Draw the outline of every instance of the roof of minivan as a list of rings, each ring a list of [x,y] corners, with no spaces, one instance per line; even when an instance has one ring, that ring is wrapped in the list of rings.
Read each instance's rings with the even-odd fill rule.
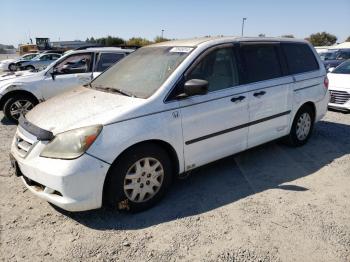
[[[93,47],[89,48],[86,48],[85,50],[97,52],[105,51],[114,52],[119,52],[117,51],[127,53],[135,51],[134,49],[125,49],[118,47]],[[76,50],[79,51],[83,51],[81,50]]]
[[[308,41],[301,39],[288,38],[268,37],[246,37],[224,36],[220,36],[218,37],[206,37],[187,39],[179,40],[175,40],[163,42],[151,45],[149,46],[181,46],[194,47],[206,42],[212,41],[216,41],[222,42],[220,41],[221,39],[223,43],[233,41],[238,42],[242,41],[243,42],[250,41],[269,42],[267,41],[284,42],[301,42],[305,43]]]

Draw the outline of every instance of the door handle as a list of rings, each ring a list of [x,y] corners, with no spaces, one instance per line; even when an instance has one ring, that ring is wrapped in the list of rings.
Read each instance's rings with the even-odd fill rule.
[[[245,96],[238,96],[240,97],[235,97],[231,98],[231,102],[240,102],[245,99]]]
[[[266,94],[266,92],[264,91],[259,91],[261,92],[257,92],[253,94],[254,96],[259,98],[260,97]]]

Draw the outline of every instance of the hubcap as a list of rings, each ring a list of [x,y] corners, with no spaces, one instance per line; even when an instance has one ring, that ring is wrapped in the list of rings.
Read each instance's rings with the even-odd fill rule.
[[[17,120],[20,116],[22,114],[24,115],[34,107],[34,106],[30,101],[26,100],[16,100],[10,107],[10,113],[13,118]]]
[[[311,125],[311,118],[309,114],[307,113],[303,113],[299,118],[297,123],[296,132],[297,138],[302,141],[306,139],[310,131]]]
[[[156,158],[146,157],[148,158],[143,158],[135,162],[128,170],[124,180],[124,192],[129,200],[136,202],[143,202],[147,201],[157,194],[162,185],[164,177],[164,170],[162,165]]]

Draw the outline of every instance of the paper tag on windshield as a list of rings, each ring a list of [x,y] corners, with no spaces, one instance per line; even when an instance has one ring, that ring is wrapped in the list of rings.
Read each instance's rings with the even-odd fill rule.
[[[192,51],[194,49],[190,47],[174,47],[168,52],[177,53],[188,53]]]

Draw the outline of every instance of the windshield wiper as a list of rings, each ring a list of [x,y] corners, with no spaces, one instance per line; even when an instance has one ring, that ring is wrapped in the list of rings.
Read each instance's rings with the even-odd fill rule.
[[[95,89],[98,90],[99,90],[112,93],[117,93],[121,94],[125,96],[132,97],[137,97],[132,94],[120,89],[116,88],[107,87],[97,86],[92,86],[90,83],[89,85],[90,87]]]

